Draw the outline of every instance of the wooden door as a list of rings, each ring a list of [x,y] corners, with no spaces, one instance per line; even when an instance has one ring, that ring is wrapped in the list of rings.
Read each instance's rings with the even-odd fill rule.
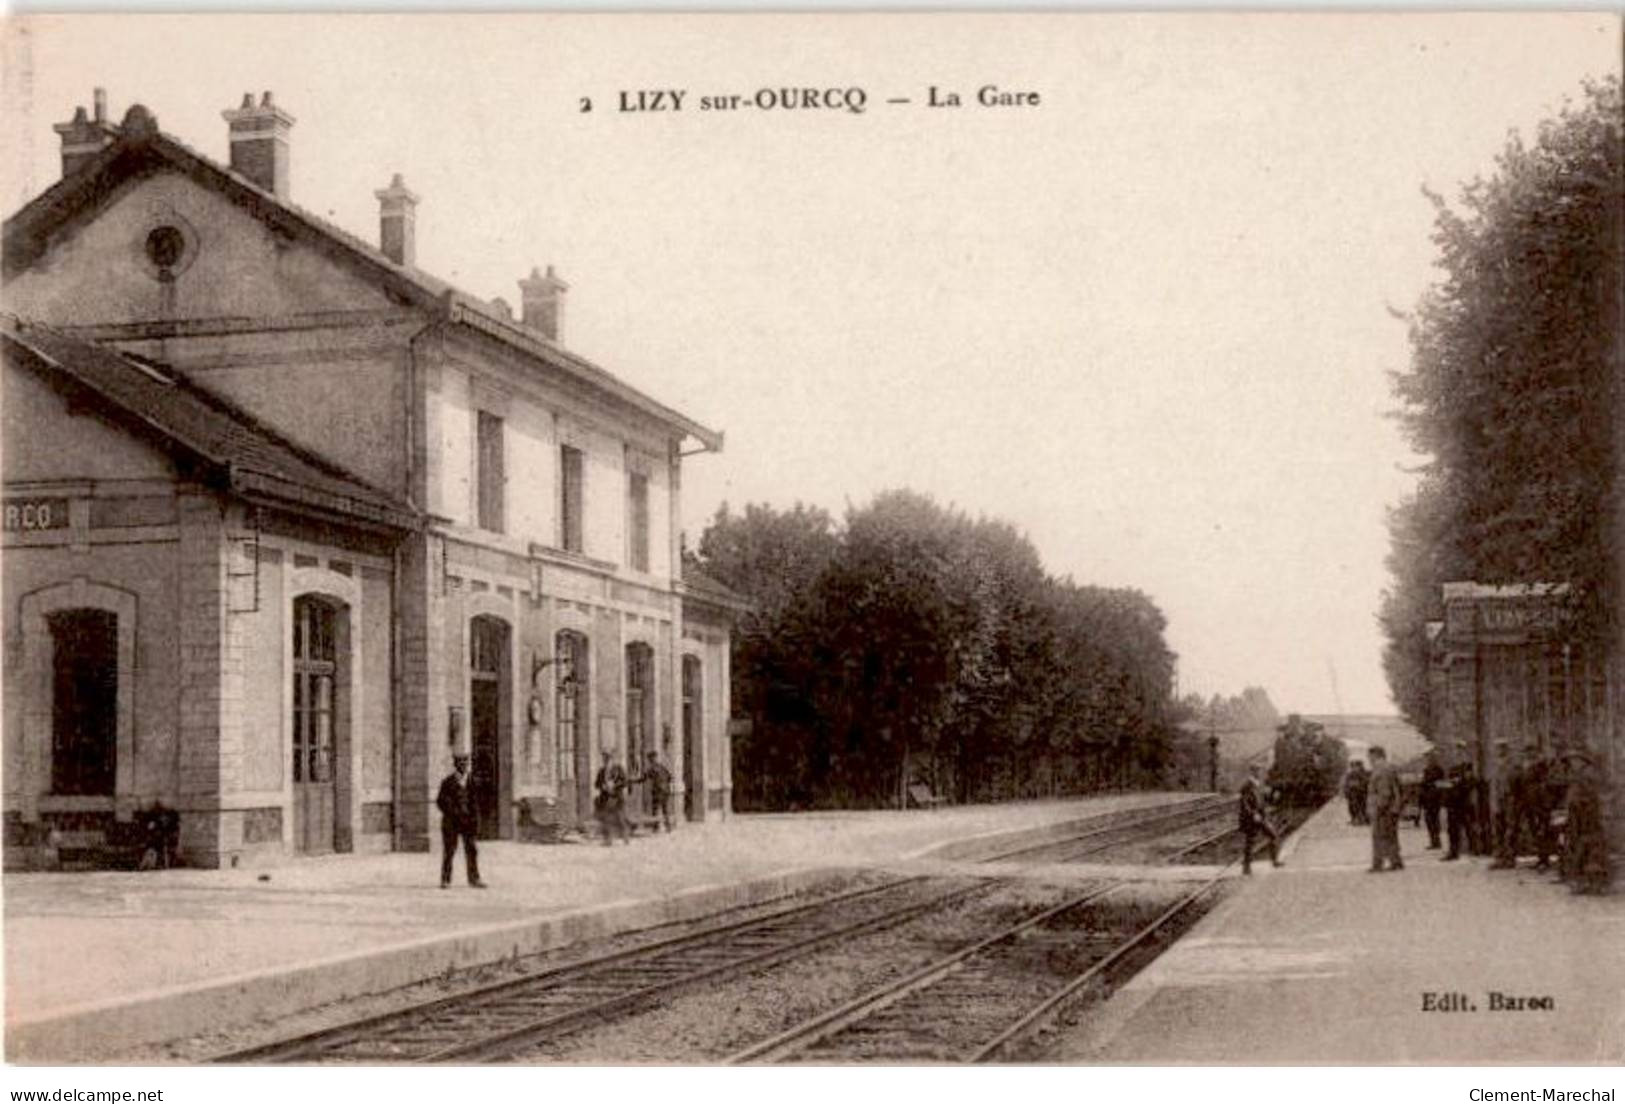
[[[703,773],[703,705],[701,660],[693,656],[684,656],[682,663],[682,733],[684,753],[684,793],[685,816],[690,820],[704,820],[705,800]]]
[[[506,624],[494,618],[481,616],[473,620],[471,630],[470,710],[472,766],[471,784],[478,821],[477,838],[497,838],[501,833],[501,804],[503,762],[504,696],[508,632]]]

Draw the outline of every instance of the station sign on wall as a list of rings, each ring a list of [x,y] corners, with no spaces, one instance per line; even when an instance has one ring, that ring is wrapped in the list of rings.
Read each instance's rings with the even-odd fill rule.
[[[24,532],[67,528],[69,524],[68,500],[64,498],[8,498],[4,499],[3,514],[5,532]]]

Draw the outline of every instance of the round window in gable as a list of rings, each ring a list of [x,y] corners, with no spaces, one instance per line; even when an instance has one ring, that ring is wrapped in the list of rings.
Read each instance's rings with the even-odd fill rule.
[[[165,283],[173,281],[191,265],[197,254],[197,236],[188,223],[173,212],[167,212],[154,218],[136,240],[137,254],[142,265],[153,278]]]
[[[164,225],[153,229],[147,236],[145,248],[149,260],[159,269],[173,269],[184,256],[186,244],[185,237],[177,227],[170,225]]]

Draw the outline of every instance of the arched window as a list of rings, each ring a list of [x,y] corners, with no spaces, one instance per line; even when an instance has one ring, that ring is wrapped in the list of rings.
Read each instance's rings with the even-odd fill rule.
[[[682,718],[685,815],[696,820],[703,809],[704,793],[704,709],[701,659],[697,656],[685,655],[682,661]]]
[[[556,680],[555,748],[557,777],[563,790],[563,782],[576,778],[577,750],[580,743],[587,691],[586,638],[576,632],[562,631],[557,634],[555,642]]]
[[[654,745],[650,743],[653,726],[653,651],[649,644],[632,643],[626,647],[627,760],[635,770],[641,768],[646,750]]]
[[[335,687],[338,671],[336,611],[332,605],[318,598],[305,596],[294,601],[293,652],[294,681],[292,726],[293,732],[292,779],[293,783],[327,783],[333,781]]]
[[[45,615],[52,643],[52,697],[51,792],[62,795],[111,796],[114,792],[118,734],[118,615],[105,609],[64,609]]]

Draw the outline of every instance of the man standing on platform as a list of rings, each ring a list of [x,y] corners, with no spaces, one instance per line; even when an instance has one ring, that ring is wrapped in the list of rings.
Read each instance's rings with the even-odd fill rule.
[[[476,842],[477,816],[470,781],[470,756],[464,752],[453,755],[454,771],[442,781],[437,797],[437,807],[442,815],[442,833],[443,849],[440,884],[442,889],[448,888],[451,880],[454,855],[459,839],[463,842],[468,884],[475,888],[486,888],[479,874]]]
[[[1257,763],[1250,765],[1248,776],[1242,784],[1239,797],[1239,826],[1243,834],[1244,846],[1242,872],[1250,877],[1252,855],[1255,836],[1261,833],[1269,839],[1269,853],[1273,866],[1279,867],[1283,865],[1278,856],[1279,839],[1277,830],[1269,821],[1260,767]]]
[[[1368,823],[1366,811],[1369,779],[1364,764],[1357,759],[1348,766],[1344,784],[1344,792],[1348,805],[1351,825],[1362,826]]]
[[[1556,851],[1551,821],[1553,811],[1560,799],[1554,796],[1552,763],[1541,753],[1538,744],[1525,744],[1522,772],[1523,784],[1520,805],[1523,824],[1527,827],[1529,838],[1537,857],[1536,870],[1547,870],[1550,865],[1550,858]]]
[[[1464,847],[1470,855],[1478,853],[1476,831],[1473,821],[1474,796],[1477,788],[1476,774],[1466,741],[1456,740],[1455,745],[1455,760],[1449,771],[1446,794],[1447,830],[1450,848],[1441,861],[1458,860]]]
[[[1426,762],[1420,781],[1419,803],[1429,837],[1428,850],[1441,849],[1440,814],[1446,784],[1444,770],[1440,764],[1436,747],[1427,751]]]
[[[656,823],[656,831],[663,827],[668,834],[674,829],[671,807],[672,774],[669,768],[663,763],[657,750],[652,748],[646,751],[646,765],[639,780],[648,782],[651,805],[651,813]]]
[[[1565,837],[1566,843],[1560,862],[1560,868],[1573,893],[1605,895],[1609,890],[1610,876],[1608,843],[1604,826],[1600,774],[1596,762],[1584,748],[1576,748],[1568,752]]]
[[[612,846],[611,832],[618,832],[625,843],[630,844],[630,827],[625,810],[625,791],[628,784],[628,776],[619,763],[614,760],[612,752],[606,749],[602,751],[602,765],[595,778],[595,809],[601,832],[604,846]]]
[[[1373,856],[1371,872],[1383,872],[1385,861],[1389,864],[1388,869],[1404,870],[1398,842],[1398,822],[1403,802],[1402,791],[1398,773],[1388,761],[1385,749],[1379,746],[1372,746],[1368,753],[1372,763],[1372,775],[1369,794],[1373,839]]]
[[[1516,866],[1517,845],[1522,812],[1524,781],[1522,768],[1513,758],[1509,741],[1502,739],[1495,742],[1497,771],[1493,789],[1495,837],[1495,859],[1490,869],[1512,869]]]

